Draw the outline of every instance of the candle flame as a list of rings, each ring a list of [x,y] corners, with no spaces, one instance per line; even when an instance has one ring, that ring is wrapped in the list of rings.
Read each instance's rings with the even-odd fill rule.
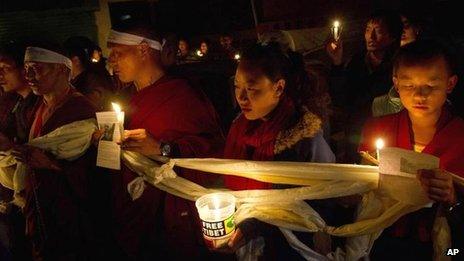
[[[337,19],[335,22],[334,20],[333,26],[338,28],[339,26],[340,28],[340,23]]]
[[[113,108],[115,112],[119,114],[120,112],[121,114],[121,108],[119,104],[115,103],[111,102],[113,103],[111,103]]]
[[[234,59],[239,60],[240,58],[240,54],[236,53],[238,54],[235,54]]]
[[[378,138],[376,141],[376,148],[379,150],[384,148],[385,144],[383,140],[384,139]]]
[[[201,57],[202,55],[203,57],[203,53],[199,50],[197,50],[196,54]]]

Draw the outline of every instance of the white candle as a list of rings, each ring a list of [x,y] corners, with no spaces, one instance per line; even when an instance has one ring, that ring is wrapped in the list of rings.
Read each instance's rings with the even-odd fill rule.
[[[122,112],[120,105],[116,103],[112,103],[112,106],[114,110],[117,114],[117,116],[118,122],[124,124],[124,112]]]
[[[339,40],[340,36],[340,23],[337,19],[336,21],[334,21],[332,29],[333,33],[334,40],[337,41]]]
[[[221,216],[220,218],[220,200],[216,194],[212,199],[213,204],[213,208],[211,214],[212,212],[213,216],[212,218],[215,220],[220,220]]]
[[[385,146],[385,144],[383,140],[384,139],[378,138],[376,141],[376,149],[377,159],[379,162],[379,153],[381,149]]]
[[[115,134],[115,140],[118,142],[122,140],[123,139],[124,127],[124,113],[121,109],[121,106],[119,104],[111,102],[114,111],[115,111],[119,127],[115,130],[114,136]]]

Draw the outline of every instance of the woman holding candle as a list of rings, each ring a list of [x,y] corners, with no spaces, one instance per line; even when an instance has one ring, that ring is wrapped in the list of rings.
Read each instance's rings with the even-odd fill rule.
[[[418,177],[426,194],[437,203],[431,208],[425,208],[405,216],[401,218],[384,232],[374,245],[371,257],[375,260],[388,260],[400,256],[406,260],[410,258],[421,260],[432,259],[433,246],[436,242],[432,232],[440,218],[445,217],[451,229],[452,241],[452,247],[456,248],[462,247],[463,241],[462,232],[464,228],[464,212],[462,205],[463,188],[453,183],[451,173],[464,177],[464,138],[461,133],[464,126],[464,121],[453,114],[452,109],[447,102],[447,97],[453,90],[457,82],[453,57],[446,49],[439,44],[432,41],[419,40],[402,48],[396,56],[393,69],[393,82],[405,109],[396,114],[371,119],[364,127],[360,151],[375,151],[375,140],[380,137],[385,141],[385,146],[402,148],[430,154],[440,158],[440,169],[432,170],[423,170],[418,173]]]
[[[335,157],[323,137],[322,126],[324,112],[328,103],[327,94],[317,88],[318,86],[309,85],[309,79],[301,56],[293,52],[284,52],[277,43],[270,43],[266,45],[254,45],[243,53],[235,77],[235,95],[242,112],[233,123],[228,135],[224,156],[225,158],[267,161],[298,161],[321,162],[335,162]],[[288,245],[275,227],[264,224],[254,219],[249,219],[237,225],[237,229],[228,244],[231,249],[236,250],[247,242],[260,236],[264,237],[266,242],[265,257],[279,259],[274,251],[287,257],[289,253],[298,256],[295,251],[285,251],[285,246],[289,250]],[[226,187],[233,190],[260,189],[269,189],[274,188],[272,184],[239,177],[228,176],[224,178]]]

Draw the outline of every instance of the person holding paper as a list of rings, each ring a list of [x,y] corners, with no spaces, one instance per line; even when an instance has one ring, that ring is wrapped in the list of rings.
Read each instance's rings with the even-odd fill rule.
[[[89,219],[90,198],[88,188],[89,171],[95,163],[95,156],[91,150],[75,160],[59,160],[54,156],[38,148],[26,145],[14,146],[14,154],[18,160],[29,167],[25,182],[25,205],[23,210],[26,217],[26,234],[32,242],[32,253],[34,259],[47,260],[76,260],[88,258],[90,254],[96,252],[94,243],[88,232],[93,230],[88,227],[91,223]],[[54,45],[44,45],[40,47],[27,47],[24,59],[26,76],[28,84],[34,93],[40,96],[40,105],[35,115],[29,135],[29,141],[47,134],[65,125],[78,121],[95,118],[95,108],[83,95],[75,91],[69,83],[71,70],[71,61],[60,53],[60,49]]]
[[[271,42],[264,45],[256,44],[244,51],[235,76],[235,95],[242,112],[234,121],[228,135],[224,154],[224,158],[265,161],[335,162],[335,156],[324,139],[322,127],[327,103],[323,98],[324,92],[319,91],[316,86],[311,85],[301,55],[294,52],[284,50],[275,42]],[[247,219],[239,224],[228,244],[230,251],[234,251],[255,240],[264,236],[265,246],[262,258],[267,259],[300,258],[299,254],[291,248],[276,227],[259,221],[255,219]],[[271,189],[280,187],[272,184],[234,176],[226,176],[224,179],[226,187],[233,190]],[[299,237],[308,242],[315,242],[310,245],[318,251],[326,253],[331,251],[330,236],[320,233],[313,237],[307,233],[301,233]],[[314,201],[312,205],[323,215],[328,213],[327,202],[321,201]]]
[[[202,93],[192,88],[187,81],[167,75],[163,65],[162,56],[165,42],[158,32],[151,27],[136,24],[130,20],[126,20],[109,33],[108,45],[111,50],[109,61],[114,73],[124,82],[133,82],[138,91],[131,98],[129,108],[122,108],[130,119],[125,126],[125,139],[122,144],[122,149],[137,152],[149,157],[164,155],[170,157],[217,157],[221,154],[224,140],[216,113],[211,104]],[[204,246],[198,215],[194,203],[163,192],[151,185],[146,184],[140,197],[132,198],[126,187],[139,176],[123,165],[120,175],[113,175],[114,213],[114,225],[117,242],[128,259],[158,256],[168,252],[170,259],[200,258],[208,252]],[[217,180],[214,176],[201,174],[185,170],[176,170],[177,174],[199,184],[206,186]],[[166,250],[160,251],[159,244]]]
[[[461,206],[464,193],[463,185],[458,185],[454,182],[451,173],[457,176],[464,177],[464,137],[461,132],[464,127],[464,121],[453,113],[453,109],[447,101],[447,97],[453,90],[457,83],[456,68],[456,62],[451,52],[440,44],[430,40],[419,40],[403,47],[396,56],[393,67],[393,83],[405,108],[399,113],[369,120],[364,127],[359,151],[375,151],[375,139],[383,138],[386,147],[398,147],[436,156],[440,159],[440,169],[423,170],[416,174],[425,192],[436,204],[431,208],[425,208],[402,217],[390,227],[384,231],[382,235],[374,244],[371,257],[375,260],[390,260],[395,257],[408,258],[420,260],[431,260],[433,256],[434,237],[432,231],[438,217],[445,216],[451,229],[452,241],[452,247],[462,248],[464,214]]]

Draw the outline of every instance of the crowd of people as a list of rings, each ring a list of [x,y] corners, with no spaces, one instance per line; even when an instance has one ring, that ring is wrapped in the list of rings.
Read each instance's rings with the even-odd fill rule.
[[[7,153],[11,153],[18,164],[0,167],[0,260],[179,260],[234,260],[235,252],[260,236],[266,243],[260,258],[264,260],[302,259],[276,227],[256,219],[247,219],[237,225],[228,244],[220,249],[209,249],[204,242],[198,213],[193,202],[163,191],[147,183],[141,195],[134,200],[126,189],[139,175],[123,163],[119,171],[96,167],[98,140],[105,134],[98,130],[93,133],[91,146],[75,158],[67,159],[28,143],[69,124],[94,118],[96,112],[110,110],[112,100],[121,103],[126,113],[122,148],[154,159],[161,155],[172,158],[219,158],[264,161],[285,161],[331,163],[361,163],[360,151],[375,153],[375,139],[381,136],[388,145],[440,157],[440,168],[420,170],[417,176],[424,192],[434,202],[433,206],[403,216],[380,235],[368,255],[374,260],[410,259],[431,260],[434,256],[434,227],[437,217],[445,217],[451,234],[451,248],[464,248],[464,188],[454,183],[451,173],[464,178],[464,136],[459,133],[464,127],[459,104],[463,92],[459,83],[461,74],[457,50],[433,34],[426,23],[406,12],[378,11],[366,19],[363,48],[351,58],[345,57],[343,39],[329,39],[325,48],[331,64],[327,79],[317,74],[300,54],[273,41],[253,43],[238,50],[230,33],[221,35],[219,41],[221,50],[213,53],[209,39],[201,40],[198,50],[192,51],[188,40],[163,33],[161,29],[128,19],[114,25],[108,38],[109,58],[105,60],[99,47],[86,37],[71,37],[62,44],[34,41],[9,41],[0,47],[0,165]],[[224,188],[232,190],[276,189],[289,187],[233,176],[220,176],[187,169],[175,169],[178,175],[207,188]],[[353,222],[360,196],[307,201],[327,223],[335,226]],[[325,255],[344,245],[344,238],[333,238],[324,232],[296,234],[299,239],[320,254]],[[212,71],[209,78],[204,76],[209,61],[233,67],[220,76]],[[27,167],[23,183],[9,176],[20,164]]]

